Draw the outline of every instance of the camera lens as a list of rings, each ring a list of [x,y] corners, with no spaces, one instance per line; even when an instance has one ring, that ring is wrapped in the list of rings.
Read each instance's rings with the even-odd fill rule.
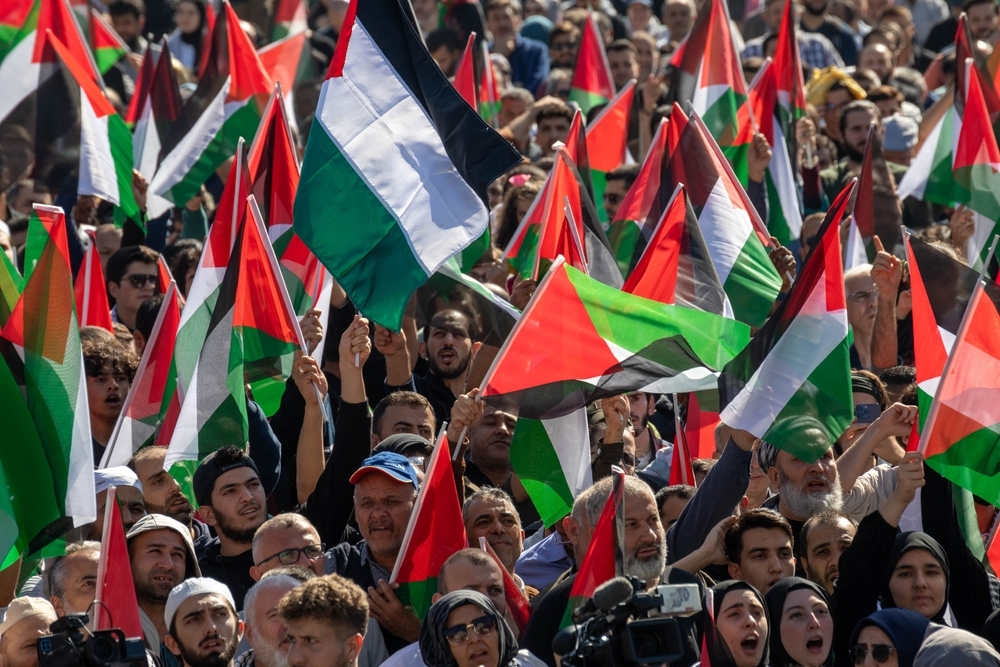
[[[659,633],[651,632],[641,632],[633,635],[633,645],[636,659],[640,661],[645,658],[663,655],[666,651],[665,647],[662,642]]]
[[[91,653],[94,659],[99,662],[111,662],[117,659],[118,655],[118,644],[114,637],[95,635],[91,641]]]

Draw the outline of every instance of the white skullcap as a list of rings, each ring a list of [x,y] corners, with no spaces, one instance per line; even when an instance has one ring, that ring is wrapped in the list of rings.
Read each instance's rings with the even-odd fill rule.
[[[142,487],[137,476],[131,469],[126,466],[119,466],[115,467],[94,470],[95,494],[102,492],[113,486],[115,487],[128,486],[135,488],[142,492]]]
[[[170,627],[179,606],[187,599],[192,596],[212,593],[220,595],[228,602],[235,613],[236,607],[234,599],[228,587],[224,584],[214,579],[205,577],[194,577],[186,580],[172,589],[165,606],[164,616],[165,624]]]

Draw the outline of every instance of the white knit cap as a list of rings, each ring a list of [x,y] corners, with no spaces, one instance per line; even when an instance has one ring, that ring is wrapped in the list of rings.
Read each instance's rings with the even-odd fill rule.
[[[169,628],[172,623],[178,607],[187,599],[192,596],[212,593],[217,594],[226,599],[235,613],[236,607],[234,599],[228,587],[224,584],[214,579],[206,577],[194,577],[186,580],[172,589],[165,606],[164,617],[165,624]]]

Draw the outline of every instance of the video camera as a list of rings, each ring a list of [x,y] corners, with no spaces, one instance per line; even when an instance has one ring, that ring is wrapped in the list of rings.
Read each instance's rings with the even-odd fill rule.
[[[574,612],[575,626],[560,631],[553,640],[553,652],[561,656],[561,663],[573,667],[633,667],[645,665],[659,665],[679,660],[684,654],[680,626],[676,618],[694,615],[702,610],[699,587],[695,584],[661,585],[646,593],[644,583],[634,578],[616,577],[596,589],[593,598]]]
[[[138,639],[127,639],[121,629],[104,630],[91,632],[85,628],[90,618],[85,614],[65,616],[50,625],[51,635],[39,638],[36,643],[39,660],[39,667],[147,667],[148,663],[143,642]]]

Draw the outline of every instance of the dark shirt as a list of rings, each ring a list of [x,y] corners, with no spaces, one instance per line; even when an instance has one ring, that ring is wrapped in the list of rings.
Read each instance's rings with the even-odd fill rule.
[[[932,28],[924,45],[927,50],[935,53],[939,53],[945,48],[954,44],[954,42],[958,27],[958,21],[953,15],[938,23]]]
[[[824,36],[829,40],[840,55],[846,66],[852,66],[856,65],[859,53],[859,41],[851,29],[839,19],[832,16],[826,16],[822,25],[816,30],[810,30],[800,23],[800,30],[807,32],[816,32]]]
[[[250,575],[249,569],[254,565],[251,548],[236,556],[222,556],[220,550],[220,542],[216,539],[206,547],[199,563],[203,576],[210,577],[227,585],[236,603],[237,611],[242,611],[244,598],[249,588],[253,586],[255,582]]]
[[[508,58],[511,66],[511,77],[512,85],[524,88],[529,91],[536,91],[541,84],[547,79],[549,71],[549,59],[547,46],[541,42],[518,35],[515,38],[515,48]]]
[[[256,402],[248,399],[247,404],[249,454],[258,468],[260,479],[266,494],[270,494],[276,486],[281,472],[281,445],[272,430],[263,411]]]
[[[195,550],[195,556],[200,561],[204,555],[206,550],[215,540],[207,524],[196,519],[192,521],[192,529],[195,534],[193,542]]]
[[[455,401],[456,396],[443,380],[434,374],[429,372],[425,375],[418,375],[414,373],[409,384],[401,386],[393,386],[386,384],[386,394],[398,391],[413,391],[425,397],[430,403],[435,414],[436,422],[439,426],[450,419],[451,410]]]
[[[514,506],[518,513],[522,527],[526,527],[540,520],[540,516],[531,499],[527,498],[519,503],[514,497],[511,479],[513,475],[509,474],[505,482],[500,488],[514,499]],[[471,456],[467,455],[465,477],[467,481],[481,488],[495,486],[488,476],[472,462]]]

